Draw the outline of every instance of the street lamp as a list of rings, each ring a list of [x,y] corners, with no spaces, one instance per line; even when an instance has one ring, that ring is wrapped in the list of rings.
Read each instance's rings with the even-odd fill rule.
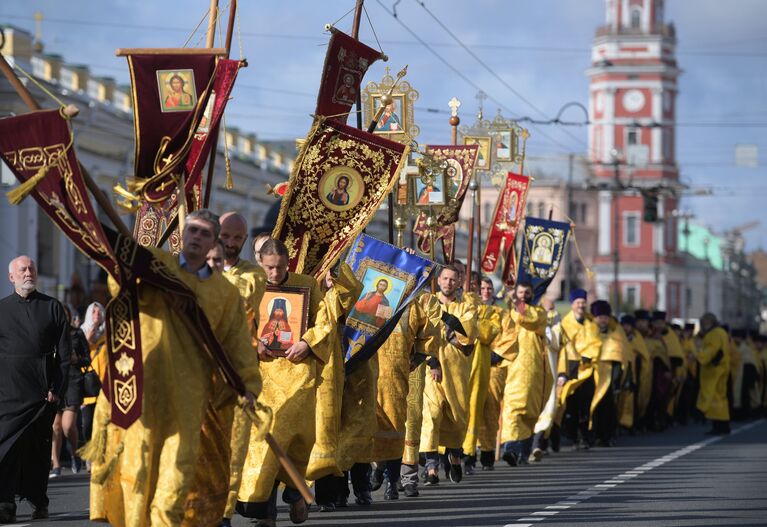
[[[709,237],[705,237],[703,241],[704,245],[704,251],[706,263],[705,264],[704,287],[705,291],[704,304],[704,312],[708,313],[710,311],[709,300],[709,255],[708,249],[710,241]]]
[[[690,236],[689,220],[695,217],[691,211],[675,209],[672,212],[673,217],[684,219],[684,226],[682,232],[684,236],[684,249],[683,258],[687,259],[684,253],[689,253],[689,234]],[[683,306],[682,318],[686,320],[688,316],[689,304],[689,296],[687,292],[688,288],[688,273],[685,271],[683,275],[683,293],[684,297]]]

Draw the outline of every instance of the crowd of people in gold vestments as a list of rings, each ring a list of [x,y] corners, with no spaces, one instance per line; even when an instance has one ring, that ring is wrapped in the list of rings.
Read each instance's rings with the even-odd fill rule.
[[[475,274],[464,289],[465,267],[458,261],[440,268],[435,287],[409,304],[391,334],[370,360],[346,374],[342,346],[343,323],[362,293],[362,284],[345,263],[320,280],[288,271],[289,249],[266,229],[252,240],[256,262],[242,257],[250,236],[245,218],[233,211],[219,217],[204,209],[188,214],[182,234],[183,248],[178,257],[154,248],[152,254],[196,295],[212,329],[248,391],[236,398],[184,322],[172,297],[142,282],[138,284],[144,379],[142,416],[125,430],[110,423],[111,406],[102,393],[95,405],[91,440],[83,453],[91,468],[90,516],[118,527],[230,525],[235,513],[250,518],[261,527],[277,525],[277,495],[289,506],[289,519],[296,524],[307,521],[310,505],[263,434],[268,431],[313,491],[318,512],[372,504],[372,492],[384,486],[384,500],[416,497],[436,485],[457,483],[502,461],[511,466],[541,462],[547,454],[559,452],[563,437],[577,449],[612,446],[620,435],[660,431],[690,421],[711,421],[711,434],[728,434],[731,419],[761,415],[767,405],[767,351],[764,336],[723,327],[712,313],[703,314],[697,325],[673,326],[663,312],[638,311],[620,316],[604,299],[590,302],[584,290],[573,290],[568,313],[561,317],[549,299],[535,305],[532,284],[521,283],[499,296],[491,279]],[[285,305],[275,302],[268,328],[258,328],[259,310],[266,291],[275,287],[307,290],[307,329],[299,336],[284,318]],[[270,411],[254,419],[255,404]]]

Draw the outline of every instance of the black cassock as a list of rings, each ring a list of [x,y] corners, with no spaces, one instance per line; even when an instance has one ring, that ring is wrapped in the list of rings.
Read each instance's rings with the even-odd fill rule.
[[[26,498],[37,507],[47,507],[47,482],[50,459],[52,424],[58,405],[45,402],[49,390],[61,398],[66,389],[70,354],[70,327],[62,304],[56,299],[35,291],[25,298],[14,293],[0,301],[0,503],[13,503],[15,494]]]

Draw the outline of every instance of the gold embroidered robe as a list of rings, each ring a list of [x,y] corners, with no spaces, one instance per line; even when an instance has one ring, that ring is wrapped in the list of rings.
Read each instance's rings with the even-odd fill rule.
[[[597,407],[604,397],[614,397],[611,391],[613,363],[620,363],[625,373],[629,358],[629,344],[622,327],[616,320],[610,320],[607,333],[600,333],[597,327],[597,337],[600,341],[601,345],[594,369],[595,392],[590,405],[589,428],[593,427],[593,417]]]
[[[342,399],[345,379],[340,320],[350,312],[361,293],[363,287],[347,264],[343,263],[338,277],[321,302],[315,325],[304,338],[314,347],[319,347],[322,339],[326,341],[330,352],[327,360],[322,366],[318,381],[315,423],[316,423],[316,437],[310,456],[306,478],[312,482],[330,474],[340,476],[342,472],[339,451],[341,425]],[[324,328],[331,328],[329,334]]]
[[[556,378],[561,345],[561,325],[558,314],[555,311],[547,312],[546,342],[547,364],[551,372],[552,379]],[[549,436],[551,429],[555,422],[558,412],[559,400],[557,396],[557,388],[556,383],[552,382],[548,393],[548,397],[535,425],[534,429],[534,433],[544,432],[546,438]]]
[[[520,314],[514,309],[510,310],[510,316],[506,318],[508,327],[502,330],[502,336],[496,344],[496,352],[509,361],[503,399],[503,417],[501,431],[501,442],[524,440],[532,436],[534,427],[543,408],[552,383],[552,375],[548,365],[548,359],[546,355],[545,332],[547,321],[546,311],[542,307],[526,305],[525,314]]]
[[[715,327],[705,334],[701,348],[697,352],[697,358],[700,365],[700,387],[696,406],[704,414],[707,419],[726,421],[730,419],[727,394],[727,385],[730,372],[730,346],[729,337],[722,327]]]
[[[441,445],[447,448],[462,448],[468,421],[468,388],[471,365],[471,353],[468,357],[464,352],[446,339],[446,326],[442,323],[439,353],[439,360],[442,370],[442,381],[437,383],[427,372],[424,391],[423,406],[423,417],[420,442],[421,452],[436,452]],[[460,346],[473,346],[477,335],[477,311],[475,303],[470,300],[460,301],[456,300],[446,304],[441,304],[441,309],[459,319],[467,336],[456,332],[455,337]]]
[[[599,330],[591,314],[585,314],[583,322],[579,323],[571,310],[562,320],[561,324],[562,352],[560,353],[558,373],[570,376],[570,362],[574,361],[578,363],[577,377],[568,379],[562,388],[559,398],[560,406],[558,420],[563,416],[567,403],[567,398],[575,392],[577,388],[585,382],[594,377],[596,364],[601,348],[601,341],[598,337]],[[589,359],[589,362],[583,362],[583,358]]]
[[[264,293],[266,284],[266,275],[260,266],[244,259],[240,259],[237,263],[221,273],[227,280],[238,288],[245,308],[248,327],[251,333],[251,341],[253,352],[257,354],[256,341],[257,337],[258,309]],[[250,419],[240,406],[234,406],[231,418],[231,439],[228,458],[229,468],[229,488],[224,518],[232,518],[234,514],[241,473],[248,447],[252,423]],[[220,448],[222,455],[226,455],[226,449],[222,444]]]
[[[225,435],[215,438],[228,445],[230,432],[220,420],[222,409],[235,403],[235,393],[229,389],[221,389],[214,377],[214,365],[189,331],[166,294],[148,285],[139,284],[139,319],[141,331],[144,372],[142,416],[126,430],[109,424],[110,405],[101,393],[94,418],[94,440],[105,445],[105,451],[98,452],[93,460],[90,500],[90,518],[95,521],[105,521],[117,527],[197,525],[209,527],[211,519],[223,516],[226,495],[209,497],[207,489],[226,487],[228,465],[223,467],[223,476],[203,470],[220,457],[213,436],[203,433],[204,422],[209,430],[221,430]],[[251,392],[259,395],[261,388],[258,359],[251,348],[245,313],[239,293],[223,276],[216,274],[205,280],[181,270],[176,257],[159,249],[150,248],[156,258],[165,263],[171,273],[185,283],[194,293],[223,349]],[[116,294],[117,286],[110,282],[111,291]]]
[[[304,477],[315,437],[316,384],[321,365],[329,359],[330,348],[319,338],[319,342],[304,360],[296,364],[283,357],[261,361],[260,368],[264,383],[263,402],[272,408],[273,415],[270,432]],[[238,502],[263,502],[269,499],[276,480],[292,486],[291,480],[265,441],[251,437],[244,464],[237,498]],[[331,332],[333,324],[326,324],[321,329],[314,326],[322,294],[316,279],[306,275],[290,273],[282,285],[290,287],[305,287],[309,289],[309,328]],[[306,341],[311,346],[312,342]]]
[[[421,295],[418,299],[414,300],[403,314],[396,327],[377,353],[379,371],[376,413],[377,427],[373,443],[373,458],[377,461],[384,461],[396,459],[402,455],[405,445],[406,428],[410,379],[410,367],[412,356],[416,352],[430,356],[437,356],[440,336],[440,327],[431,320],[436,318],[437,324],[441,311],[439,304],[432,295]]]
[[[463,446],[463,450],[466,455],[474,455],[477,446],[479,430],[483,419],[483,412],[489,389],[492,345],[501,330],[501,319],[502,309],[494,305],[480,304],[478,310],[478,335],[475,345],[473,354],[469,381],[468,424]]]
[[[652,394],[653,370],[653,366],[651,357],[644,338],[638,331],[634,330],[629,343],[634,353],[634,373],[637,386],[635,397],[635,410],[634,421],[643,419]]]

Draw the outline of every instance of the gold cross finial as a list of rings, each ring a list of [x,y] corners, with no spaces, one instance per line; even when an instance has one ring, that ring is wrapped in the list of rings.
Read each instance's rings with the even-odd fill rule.
[[[385,66],[385,76],[390,76],[390,68],[389,66]]]
[[[451,116],[456,117],[458,112],[458,108],[461,106],[461,102],[455,97],[454,97],[449,101],[448,105],[451,109]]]
[[[479,102],[479,106],[478,119],[481,120],[483,119],[483,108],[484,102],[488,97],[488,95],[483,91],[481,90],[477,93],[476,98]]]

